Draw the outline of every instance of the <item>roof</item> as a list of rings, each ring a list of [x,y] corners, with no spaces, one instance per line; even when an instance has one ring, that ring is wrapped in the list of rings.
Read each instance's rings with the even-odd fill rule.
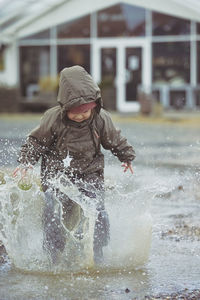
[[[9,41],[10,37],[11,39],[23,28],[28,24],[32,23],[33,21],[49,11],[59,6],[66,1],[60,0],[43,0],[39,1],[31,0],[0,0],[0,30],[1,36],[0,41],[5,40]]]
[[[93,12],[119,3],[126,3],[139,6],[163,13],[183,18],[200,22],[200,0],[173,0],[163,1],[161,6],[161,0],[109,0],[84,0],[84,6],[82,0],[42,0],[38,1],[32,0],[0,0],[0,35],[1,33],[0,41],[8,42],[14,38],[21,38],[38,32],[50,27]]]

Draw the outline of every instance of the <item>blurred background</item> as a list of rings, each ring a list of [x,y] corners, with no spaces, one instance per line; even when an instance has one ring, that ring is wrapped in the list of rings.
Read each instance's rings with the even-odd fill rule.
[[[40,1],[26,0],[0,0],[0,112],[41,112],[56,104],[59,72],[65,67],[69,67],[77,64],[83,66],[93,77],[96,82],[100,85],[105,106],[108,110],[123,113],[161,114],[165,110],[195,111],[200,109],[200,0],[169,0],[161,3],[157,0],[130,0],[124,1],[104,0],[98,1],[84,0],[84,6],[80,0],[44,0]]]

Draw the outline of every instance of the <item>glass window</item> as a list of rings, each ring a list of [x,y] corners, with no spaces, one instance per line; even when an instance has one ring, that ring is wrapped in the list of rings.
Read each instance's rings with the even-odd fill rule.
[[[102,98],[103,99],[104,107],[108,110],[116,110],[116,89],[115,85],[116,75],[116,48],[102,48],[101,51],[101,81],[100,85]]]
[[[114,83],[116,75],[116,48],[102,48],[101,51],[102,64],[101,69],[101,76],[102,80],[106,77],[110,77],[112,78],[112,82]]]
[[[167,43],[153,43],[153,82],[157,84],[168,83],[174,85],[181,85],[190,82],[190,42],[169,42]]]
[[[198,108],[200,108],[200,89],[199,88],[195,90],[194,93],[195,103]]]
[[[89,15],[84,17],[62,24],[57,27],[57,37],[60,38],[85,38],[90,37],[90,17]]]
[[[33,93],[38,91],[38,84],[40,79],[49,75],[50,71],[50,50],[48,46],[33,46],[29,47],[20,47],[20,73],[21,91],[23,96],[29,96],[30,92],[33,96],[35,94]]]
[[[200,83],[200,41],[198,41],[197,44],[197,81],[199,85]]]
[[[49,39],[50,37],[50,30],[48,29],[49,30],[42,31],[37,33],[33,35],[31,35],[23,39],[24,40],[39,39]]]
[[[58,72],[60,72],[63,68],[68,67],[75,65],[79,65],[83,66],[90,74],[90,45],[66,45],[64,46],[58,46]]]
[[[153,35],[157,36],[158,35],[179,35],[190,34],[190,21],[172,16],[167,15],[159,13],[153,12],[152,15],[152,21]]]
[[[113,6],[98,12],[98,36],[100,37],[133,36],[145,36],[145,9],[138,7],[126,4],[119,4],[114,6]]]
[[[200,36],[200,23],[197,23],[197,34],[199,34]]]
[[[138,95],[138,88],[142,81],[142,48],[126,48],[126,101],[137,101]]]

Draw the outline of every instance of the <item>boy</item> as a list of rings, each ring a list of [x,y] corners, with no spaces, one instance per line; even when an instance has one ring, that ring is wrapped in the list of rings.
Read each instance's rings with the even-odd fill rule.
[[[43,215],[44,229],[44,247],[50,254],[53,261],[55,263],[59,251],[62,252],[65,246],[65,233],[60,221],[60,216],[56,216],[54,210],[54,200],[57,196],[63,207],[63,219],[69,219],[76,209],[75,203],[65,195],[52,186],[52,179],[64,174],[75,184],[83,194],[93,199],[98,199],[96,224],[95,222],[93,249],[94,249],[94,259],[97,263],[101,261],[103,253],[102,248],[108,244],[109,238],[109,225],[108,216],[105,210],[104,203],[104,157],[101,151],[101,145],[106,149],[110,150],[123,164],[125,173],[128,169],[133,173],[131,162],[135,157],[134,149],[127,142],[127,141],[114,126],[109,115],[102,107],[102,101],[99,88],[94,82],[89,74],[80,65],[62,69],[60,78],[58,98],[59,105],[46,111],[40,125],[30,133],[26,142],[22,147],[19,159],[17,160],[22,164],[14,170],[14,176],[20,171],[22,178],[26,173],[27,169],[32,167],[41,157],[41,182],[46,198],[46,202]],[[71,158],[70,165],[66,166],[65,161],[68,156]],[[81,233],[77,231],[77,237],[82,238]]]

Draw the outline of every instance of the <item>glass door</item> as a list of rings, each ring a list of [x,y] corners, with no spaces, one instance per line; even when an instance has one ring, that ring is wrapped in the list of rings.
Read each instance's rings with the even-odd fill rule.
[[[145,76],[143,58],[144,60],[144,45],[137,43],[139,44],[129,42],[119,46],[118,48],[117,65],[117,107],[119,111],[124,112],[137,112],[140,110],[139,97],[139,93],[140,89],[144,86],[145,82]]]
[[[115,84],[116,78],[116,57],[117,53],[116,48],[112,47],[114,48],[101,48],[101,80],[100,85],[102,97],[104,105],[105,108],[109,110],[116,110],[116,88]]]
[[[138,100],[138,95],[139,89],[142,83],[142,48],[140,47],[126,47],[125,50],[125,68],[126,72],[125,85],[125,101],[128,102],[137,102]]]
[[[151,86],[151,52],[150,43],[144,39],[118,39],[103,39],[95,41],[93,45],[93,56],[92,71],[93,77],[98,84],[100,83],[104,105],[109,110],[116,110],[122,112],[137,112],[140,110],[139,95],[140,90]]]

